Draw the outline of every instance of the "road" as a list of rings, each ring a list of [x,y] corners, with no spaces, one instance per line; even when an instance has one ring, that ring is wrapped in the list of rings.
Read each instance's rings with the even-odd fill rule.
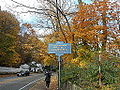
[[[39,80],[44,78],[44,75],[42,74],[31,74],[30,76],[24,77],[19,77],[15,76],[11,77],[0,78],[0,90],[28,90],[33,86],[35,82]]]

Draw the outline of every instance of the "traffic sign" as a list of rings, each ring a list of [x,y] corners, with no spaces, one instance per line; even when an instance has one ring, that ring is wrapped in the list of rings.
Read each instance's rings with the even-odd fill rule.
[[[60,73],[61,71],[61,63],[60,56],[64,55],[65,54],[70,54],[71,52],[71,44],[69,43],[65,43],[61,41],[57,41],[56,43],[49,43],[48,46],[48,53],[51,54],[56,54],[58,57],[59,67],[58,80],[58,86],[59,90],[60,90],[61,84],[60,86],[61,81],[61,77],[60,79],[61,75]]]
[[[71,44],[69,43],[65,43],[62,41],[58,41],[55,43],[49,43],[48,46],[48,52],[49,54],[53,54],[53,53],[57,55],[58,56],[60,56],[66,54],[70,54],[71,52]]]

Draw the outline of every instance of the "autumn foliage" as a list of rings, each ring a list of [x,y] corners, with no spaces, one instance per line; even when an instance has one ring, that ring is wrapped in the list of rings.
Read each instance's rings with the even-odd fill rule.
[[[19,56],[19,55],[16,50],[18,41],[18,37],[17,37],[20,30],[19,23],[15,17],[11,14],[5,11],[0,11],[0,65],[3,66],[15,66],[20,63],[20,59],[21,60]]]
[[[57,37],[58,40],[66,42],[65,39],[66,38],[68,43],[72,43],[72,54],[70,55],[65,55],[62,57],[64,61],[63,60],[64,65],[65,69],[64,67],[65,73],[63,70],[63,81],[70,81],[75,84],[77,84],[84,87],[88,87],[83,85],[87,84],[86,83],[92,86],[90,83],[91,82],[97,87],[102,87],[97,83],[98,81],[98,79],[102,79],[102,84],[106,84],[112,82],[110,83],[115,83],[119,82],[118,78],[119,73],[119,69],[115,67],[112,63],[112,62],[116,62],[119,63],[119,54],[120,56],[119,49],[119,39],[120,29],[119,24],[120,6],[115,2],[111,2],[107,0],[102,0],[104,1],[95,1],[94,3],[90,4],[81,3],[78,5],[78,9],[72,18],[72,21],[70,22],[71,28],[70,30],[66,25],[62,25],[62,29],[66,37],[64,37],[63,33],[59,30],[50,35],[52,36],[50,37],[57,36]],[[102,73],[98,73],[99,71],[98,66],[102,67]],[[107,76],[108,75],[112,78],[108,78]],[[113,71],[111,68],[111,67],[113,67]],[[115,72],[114,69],[115,69],[117,70]],[[81,75],[81,73],[84,74],[84,75]],[[113,72],[114,74],[110,73]],[[88,83],[86,82],[85,81],[88,81]],[[70,74],[69,76],[67,75]],[[79,76],[79,81],[78,79]]]
[[[19,31],[19,23],[15,18],[14,16],[7,12],[1,11],[0,12],[0,65],[7,66],[15,66],[15,64],[30,63],[28,62],[35,61],[47,66],[52,65],[56,65],[57,67],[57,57],[53,54],[48,54],[47,49],[48,43],[53,43],[57,41],[63,41],[66,43],[71,43],[72,45],[72,54],[69,55],[67,54],[61,57],[62,61],[62,78],[63,82],[61,83],[65,83],[68,81],[72,82],[72,83],[82,87],[85,88],[93,87],[92,90],[98,89],[100,86],[98,80],[101,79],[102,83],[102,85],[109,85],[114,84],[119,82],[119,68],[120,44],[120,6],[115,2],[111,2],[108,0],[102,0],[98,1],[96,0],[91,4],[86,4],[82,2],[80,2],[77,8],[72,15],[65,14],[62,10],[62,8],[58,7],[58,13],[52,13],[47,11],[46,13],[50,15],[50,17],[51,23],[50,25],[53,24],[53,28],[47,30],[50,30],[48,34],[42,36],[45,36],[41,39],[40,39],[33,28],[31,24],[23,24],[23,26],[27,28],[27,32],[18,35]],[[99,71],[99,67],[102,67],[100,73]],[[55,10],[55,8],[57,7],[53,6]]]

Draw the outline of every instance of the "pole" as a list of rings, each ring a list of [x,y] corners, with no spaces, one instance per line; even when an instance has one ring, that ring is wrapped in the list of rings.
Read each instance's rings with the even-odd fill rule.
[[[99,42],[99,46],[98,44],[99,48],[99,85],[101,88],[102,84],[102,79],[101,66],[101,47]],[[98,36],[98,41],[100,42],[100,38]]]
[[[99,86],[101,87],[102,86],[102,82],[101,77],[102,79],[101,70],[101,54],[100,56],[101,52],[100,50],[99,52]]]
[[[59,66],[58,79],[58,90],[61,90],[61,63],[60,56],[58,56],[58,62]]]

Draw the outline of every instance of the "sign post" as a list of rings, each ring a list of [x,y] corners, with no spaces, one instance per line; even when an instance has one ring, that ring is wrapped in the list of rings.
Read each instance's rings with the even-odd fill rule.
[[[56,43],[49,43],[48,46],[48,53],[50,54],[54,54],[52,53],[57,54],[55,55],[59,57],[58,58],[59,70],[58,75],[58,90],[61,90],[61,61],[60,57],[65,54],[70,54],[71,52],[71,44],[69,43],[65,43],[61,41],[57,41]]]
[[[58,77],[58,90],[62,89],[61,88],[61,63],[60,56],[58,56],[58,64],[59,68]]]

